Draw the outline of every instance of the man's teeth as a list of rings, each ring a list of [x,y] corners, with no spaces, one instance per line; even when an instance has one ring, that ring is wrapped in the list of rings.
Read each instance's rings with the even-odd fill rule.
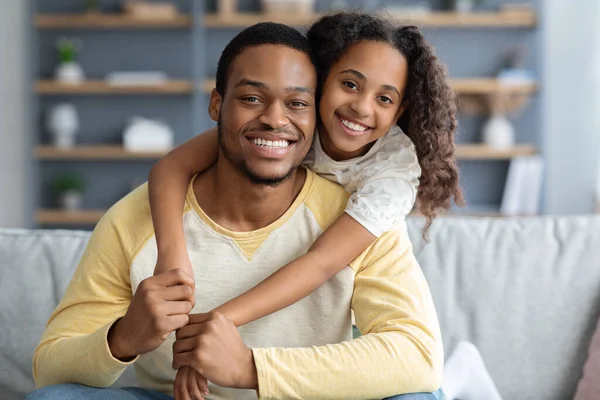
[[[367,127],[360,125],[344,119],[341,119],[341,122],[350,129],[356,131],[362,132],[366,130],[368,128]]]
[[[286,140],[282,140],[274,141],[257,138],[253,138],[252,141],[255,144],[259,146],[269,147],[274,148],[284,148],[289,146],[290,142]]]

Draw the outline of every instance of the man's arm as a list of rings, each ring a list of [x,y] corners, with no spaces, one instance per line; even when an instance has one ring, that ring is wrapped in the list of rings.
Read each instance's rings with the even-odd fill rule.
[[[349,399],[354,398],[382,398],[398,394],[435,391],[440,387],[443,365],[443,351],[438,321],[429,289],[412,251],[405,224],[398,228],[385,234],[352,264],[357,271],[352,305],[358,326],[363,335],[358,339],[338,344],[306,348],[266,348],[253,350],[258,379],[260,397],[266,399],[295,398]]]
[[[108,345],[107,336],[110,328],[117,319],[125,315],[132,297],[129,274],[129,263],[115,225],[112,208],[99,222],[90,239],[72,279],[60,303],[51,316],[41,341],[34,353],[33,364],[34,379],[38,387],[59,383],[74,382],[99,387],[110,386],[133,360],[128,363],[122,362],[113,357]]]

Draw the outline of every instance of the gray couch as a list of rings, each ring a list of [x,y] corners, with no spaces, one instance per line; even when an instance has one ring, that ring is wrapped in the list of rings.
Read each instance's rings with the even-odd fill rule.
[[[585,360],[588,345],[600,313],[600,217],[571,217],[566,218],[495,219],[443,218],[435,222],[430,232],[430,241],[427,245],[421,238],[422,220],[409,219],[409,228],[417,256],[430,284],[440,319],[446,351],[450,351],[459,340],[470,340],[479,347],[494,379],[505,400],[571,400]],[[89,236],[88,232],[52,231],[0,230],[0,399],[19,399],[34,387],[31,372],[32,353],[43,331],[45,322],[63,293]],[[132,376],[129,370],[118,384],[132,383]]]

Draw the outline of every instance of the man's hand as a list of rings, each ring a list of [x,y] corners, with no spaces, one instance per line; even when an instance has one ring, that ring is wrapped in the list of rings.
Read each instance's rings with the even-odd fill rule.
[[[141,282],[130,304],[125,316],[115,323],[108,334],[108,344],[114,357],[121,360],[127,360],[154,350],[160,346],[170,333],[186,325],[189,321],[189,313],[195,304],[194,295],[194,279],[180,269],[175,269],[146,279]]]
[[[184,366],[190,366],[207,379],[220,386],[233,388],[258,389],[258,381],[256,368],[252,352],[244,343],[235,325],[222,314],[215,312],[207,314],[200,314],[190,315],[190,321],[188,325],[178,330],[176,334],[176,341],[173,346],[174,354],[173,369],[178,369]]]
[[[174,384],[174,394],[175,400],[204,400],[204,396],[207,396],[209,392],[207,380],[195,370],[187,365],[178,370]]]

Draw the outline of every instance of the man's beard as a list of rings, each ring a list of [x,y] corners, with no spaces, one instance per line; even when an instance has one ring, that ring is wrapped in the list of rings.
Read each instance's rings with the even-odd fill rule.
[[[265,177],[257,174],[250,170],[243,156],[237,156],[230,152],[223,139],[223,130],[221,118],[220,116],[217,126],[218,128],[218,144],[226,159],[249,179],[251,183],[258,185],[263,185],[272,187],[276,187],[291,178],[291,177],[299,165],[293,165],[290,169],[284,176],[276,177]]]

